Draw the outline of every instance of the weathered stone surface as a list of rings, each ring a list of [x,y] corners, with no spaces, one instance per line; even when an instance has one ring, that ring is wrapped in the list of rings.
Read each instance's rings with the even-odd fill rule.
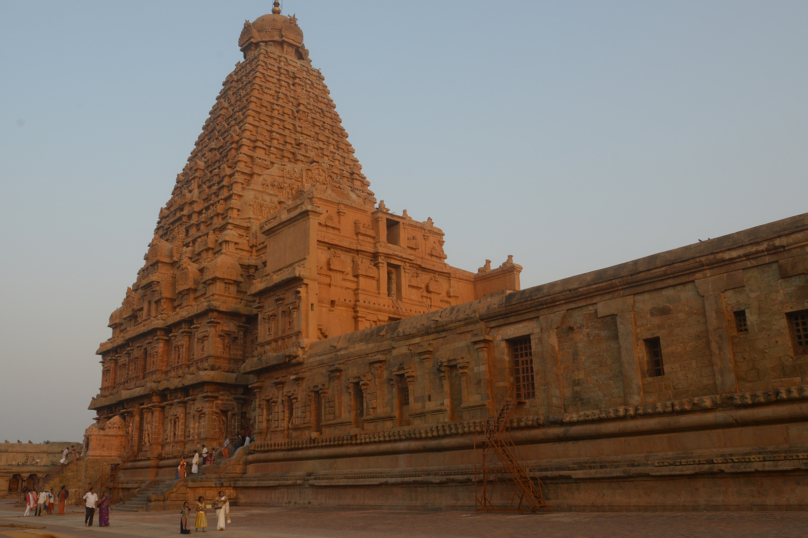
[[[247,359],[271,364],[279,354],[282,360],[312,342],[459,304],[499,290],[519,290],[519,266],[510,258],[498,268],[483,267],[476,275],[445,264],[444,233],[429,220],[418,223],[404,212],[395,215],[371,193],[319,70],[313,69],[295,18],[274,13],[246,23],[238,42],[245,58],[227,78],[184,170],[178,175],[171,199],[162,210],[143,266],[120,306],[109,318],[113,336],[99,347],[103,368],[101,391],[91,404],[101,419],[88,436],[106,440],[107,421],[117,416],[123,421],[127,449],[146,459],[189,454],[203,443],[212,448],[248,425],[262,433],[265,402],[254,400],[253,376],[238,372]],[[304,414],[309,408],[309,395],[299,394],[291,404]]]
[[[76,447],[77,451],[81,451],[81,443],[58,442],[43,444],[15,442],[6,441],[0,445],[0,496],[9,493],[15,493],[34,486],[60,461],[64,448]]]
[[[442,502],[448,507],[473,504],[474,437],[507,393],[525,394],[511,428],[531,471],[544,479],[551,504],[572,508],[625,506],[633,500],[663,509],[718,507],[721,497],[776,507],[808,507],[808,495],[792,486],[805,479],[806,434],[799,427],[808,417],[808,355],[793,343],[786,315],[808,309],[808,275],[804,269],[808,214],[798,216],[620,265],[519,291],[519,267],[510,258],[497,269],[489,261],[475,274],[446,265],[441,229],[390,210],[370,192],[318,71],[312,68],[296,20],[275,13],[246,24],[239,42],[246,58],[228,78],[168,204],[163,209],[142,271],[109,321],[114,335],[100,347],[103,369],[101,393],[92,401],[100,422],[87,438],[122,429],[127,449],[138,457],[123,473],[132,489],[150,478],[174,476],[178,459],[203,443],[211,447],[249,426],[257,442],[223,465],[204,469],[206,482],[182,483],[155,503],[168,508],[198,491],[228,486],[240,502],[401,505]],[[760,483],[740,496],[730,493],[751,481]],[[617,486],[614,498],[604,494],[604,479]]]

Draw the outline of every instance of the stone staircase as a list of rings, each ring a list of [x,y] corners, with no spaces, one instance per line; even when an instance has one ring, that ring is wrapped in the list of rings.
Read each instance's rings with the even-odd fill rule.
[[[173,478],[162,478],[149,481],[141,488],[135,491],[133,495],[128,498],[125,502],[119,503],[114,506],[114,511],[125,512],[135,512],[146,511],[149,503],[149,496],[156,493],[161,493],[166,491],[174,486],[177,480]]]

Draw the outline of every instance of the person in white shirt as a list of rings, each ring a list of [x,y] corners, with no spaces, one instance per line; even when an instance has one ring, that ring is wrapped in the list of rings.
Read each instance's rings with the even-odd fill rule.
[[[36,511],[36,516],[41,516],[42,514],[43,507],[48,501],[48,491],[44,490],[40,492],[38,499]]]
[[[202,448],[202,465],[206,465],[208,462],[208,450],[207,448],[203,443]]]
[[[65,465],[67,461],[68,456],[68,452],[69,452],[68,448],[65,448],[62,454],[62,459],[60,460],[60,464]]]
[[[194,475],[195,474],[199,472],[199,463],[200,459],[199,452],[195,450],[195,454],[192,461],[192,467],[191,471]]]
[[[92,526],[97,500],[98,502],[98,496],[94,492],[94,488],[91,487],[88,493],[83,497],[85,501],[85,526]]]

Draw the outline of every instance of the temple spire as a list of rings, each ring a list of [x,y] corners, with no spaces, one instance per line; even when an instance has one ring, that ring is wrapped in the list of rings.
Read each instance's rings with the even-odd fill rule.
[[[274,3],[272,10],[272,14],[281,14],[281,10],[279,0],[275,0]]]

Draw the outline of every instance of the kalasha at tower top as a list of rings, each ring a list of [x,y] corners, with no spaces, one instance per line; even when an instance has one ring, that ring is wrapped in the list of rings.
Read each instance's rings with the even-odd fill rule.
[[[296,17],[282,15],[277,1],[271,13],[245,23],[237,42],[245,57],[227,77],[184,169],[178,176],[169,202],[160,210],[155,232],[136,280],[110,318],[112,337],[99,348],[103,366],[102,387],[90,407],[98,412],[101,425],[117,414],[126,420],[130,442],[145,454],[180,454],[187,443],[219,440],[251,417],[251,407],[243,400],[252,377],[239,371],[246,359],[293,353],[303,357],[309,343],[473,300],[493,291],[519,289],[519,267],[510,260],[492,270],[488,261],[476,274],[449,266],[445,261],[443,232],[428,218],[424,223],[389,211],[382,200],[377,205],[320,72],[313,68]],[[169,415],[135,413],[143,406],[157,405]]]

